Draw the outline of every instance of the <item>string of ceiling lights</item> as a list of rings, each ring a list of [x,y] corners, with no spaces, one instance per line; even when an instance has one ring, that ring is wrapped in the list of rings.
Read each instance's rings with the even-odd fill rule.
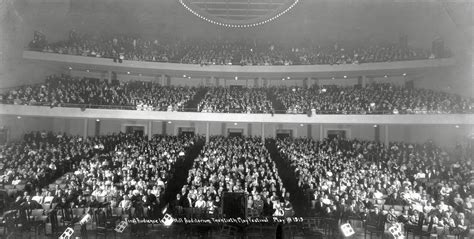
[[[290,6],[283,11],[268,19],[260,21],[255,23],[241,24],[234,24],[224,23],[213,20],[201,15],[184,3],[184,0],[179,0],[179,1],[188,11],[192,13],[196,16],[210,23],[231,28],[244,28],[253,27],[268,23],[278,18],[289,11],[290,10],[297,4],[298,4],[299,0],[295,0]]]

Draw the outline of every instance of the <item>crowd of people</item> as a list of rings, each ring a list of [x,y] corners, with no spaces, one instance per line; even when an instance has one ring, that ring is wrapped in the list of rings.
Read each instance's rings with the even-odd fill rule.
[[[269,113],[273,111],[272,102],[268,99],[266,90],[262,88],[247,88],[231,87],[229,88],[219,87],[209,89],[201,101],[198,105],[198,112],[207,112],[230,113]]]
[[[353,219],[365,220],[369,223],[392,225],[399,223],[404,224],[405,228],[416,227],[421,219],[424,225],[432,224],[433,232],[441,235],[454,234],[466,236],[469,231],[470,222],[474,219],[472,208],[474,188],[469,184],[471,178],[473,147],[457,145],[454,155],[449,154],[429,141],[423,144],[393,143],[387,146],[373,141],[347,140],[338,138],[316,141],[309,139],[278,139],[277,146],[281,155],[289,161],[294,171],[300,188],[306,192],[310,199],[312,208],[317,215],[335,218],[342,221]],[[401,209],[395,210],[394,205],[399,205]]]
[[[233,137],[227,138],[220,136],[215,136],[211,138],[209,143],[205,145],[200,154],[194,161],[193,167],[188,171],[187,183],[182,188],[181,193],[177,196],[180,200],[174,203],[174,206],[201,208],[206,210],[212,214],[222,209],[222,201],[223,193],[228,192],[244,193],[247,197],[247,209],[256,213],[252,216],[281,216],[286,215],[285,211],[291,215],[293,209],[289,199],[289,193],[284,187],[275,164],[270,157],[268,152],[260,138],[244,137]]]
[[[129,35],[99,35],[81,34],[73,30],[69,34],[68,39],[48,44],[44,35],[40,38],[35,36],[29,45],[30,49],[40,51],[54,53],[95,57],[110,58],[120,61],[125,60],[163,62],[172,62],[188,64],[213,65],[282,65],[357,64],[375,62],[384,62],[440,58],[449,56],[449,52],[441,55],[429,50],[412,48],[402,43],[387,43],[371,45],[362,43],[358,44],[343,44],[333,43],[322,46],[314,43],[305,43],[295,46],[289,46],[282,44],[268,42],[246,41],[229,41],[225,40],[213,41],[201,41],[196,39],[184,41],[164,41],[156,39],[151,40]]]
[[[116,107],[135,110],[176,111],[183,111],[188,101],[192,99],[196,93],[197,89],[192,87],[162,86],[153,82],[134,81],[124,82],[103,80],[92,78],[76,78],[65,75],[52,75],[47,78],[44,84],[30,85],[26,85],[12,89],[3,94],[0,94],[0,102],[4,104],[31,105],[44,105],[54,107],[65,107],[69,106],[76,107],[94,107],[99,108]]]
[[[49,77],[44,84],[26,85],[11,89],[0,95],[0,103],[6,104],[29,105],[40,105],[54,107],[77,107],[114,108],[135,110],[160,111],[189,111],[224,113],[271,113],[283,111],[294,114],[301,114],[311,112],[315,114],[441,114],[474,113],[474,98],[425,89],[409,88],[386,83],[375,83],[364,86],[315,86],[310,88],[292,87],[251,88],[245,87],[199,87],[177,86],[162,86],[154,82],[134,81],[124,82],[85,78],[76,78],[65,75],[58,76],[54,75]],[[205,92],[204,96],[200,96],[197,92]],[[193,102],[199,102],[196,107]],[[273,107],[280,104],[280,108]]]
[[[4,160],[3,175],[3,181],[8,184],[17,179],[31,182],[31,186],[26,188],[24,192],[20,192],[11,205],[10,209],[23,209],[27,202],[29,209],[43,208],[42,204],[54,205],[54,209],[95,208],[120,209],[124,216],[147,217],[154,217],[160,213],[160,207],[166,204],[163,200],[165,190],[171,175],[174,171],[173,167],[176,161],[183,160],[188,151],[194,144],[197,138],[193,137],[155,136],[150,140],[142,136],[122,133],[84,139],[62,135],[56,135],[44,133],[27,134],[22,144],[16,145],[8,145],[3,148],[1,154]],[[64,163],[63,170],[52,179],[60,177],[60,183],[52,187],[48,185],[52,180],[43,179],[42,183],[35,183],[46,173],[59,167],[58,163]]]
[[[296,87],[295,88],[285,87],[273,88],[272,92],[285,108],[287,113],[305,113],[312,111],[317,114],[439,114],[470,113],[474,113],[474,98],[462,97],[458,95],[431,90],[414,88],[412,89],[391,84],[386,83],[384,84],[369,84],[365,87],[357,86],[339,86],[313,87],[308,89]]]
[[[83,158],[91,157],[102,149],[104,143],[108,144],[112,144],[116,139],[104,137],[98,137],[87,140],[77,137],[67,136],[63,134],[56,134],[44,132],[32,132],[25,135],[23,141],[15,143],[6,144],[0,146],[1,171],[1,181],[3,185],[25,185],[27,190],[31,190],[37,187],[44,187],[53,179],[70,170],[73,164]]]

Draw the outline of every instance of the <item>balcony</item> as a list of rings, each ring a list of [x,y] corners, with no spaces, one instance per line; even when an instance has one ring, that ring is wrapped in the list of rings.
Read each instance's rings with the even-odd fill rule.
[[[52,108],[47,106],[7,105],[0,105],[0,115],[8,115],[40,117],[100,119],[142,120],[165,121],[215,122],[236,122],[259,123],[327,124],[373,124],[396,125],[408,125],[412,124],[423,125],[468,125],[474,123],[474,114],[431,114],[383,115],[336,115],[328,114],[311,116],[298,114],[267,114],[223,113],[180,112],[146,111],[141,111],[122,109],[93,109],[56,107]]]
[[[398,74],[407,73],[411,75],[424,72],[430,69],[453,66],[455,62],[454,58],[418,60],[390,62],[335,65],[302,65],[280,66],[247,66],[225,65],[215,65],[203,66],[196,64],[186,64],[154,62],[130,61],[126,60],[121,63],[113,62],[112,59],[50,53],[31,51],[23,51],[23,58],[35,61],[45,61],[65,67],[72,66],[78,68],[85,68],[100,71],[114,71],[125,72],[130,71],[153,75],[165,74],[173,76],[186,74],[195,76],[210,77],[233,77],[237,75],[240,77],[265,77],[270,78],[274,77],[281,78],[282,75],[297,78],[311,77],[322,78],[328,78],[345,75],[350,76]]]

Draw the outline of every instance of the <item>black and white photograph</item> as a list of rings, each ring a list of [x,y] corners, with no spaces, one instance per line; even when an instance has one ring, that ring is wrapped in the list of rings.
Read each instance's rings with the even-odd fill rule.
[[[0,238],[17,239],[159,238],[188,239],[423,239],[474,239],[474,104],[473,47],[474,25],[472,0],[0,0]]]

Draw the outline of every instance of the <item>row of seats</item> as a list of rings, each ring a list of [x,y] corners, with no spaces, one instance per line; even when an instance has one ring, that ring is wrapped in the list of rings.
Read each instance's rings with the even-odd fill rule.
[[[474,113],[474,99],[470,97],[463,97],[459,95],[425,89],[414,89],[388,84],[369,84],[364,87],[358,86],[316,86],[308,89],[299,87],[244,88],[232,87],[193,87],[161,86],[157,83],[136,81],[123,83],[96,79],[78,78],[63,75],[49,77],[43,85],[25,85],[10,90],[0,96],[0,103],[22,105],[36,105],[53,107],[110,108],[145,111],[192,111],[218,113],[281,113],[301,114],[311,112],[315,114],[443,114]],[[205,92],[202,96],[196,92]]]

